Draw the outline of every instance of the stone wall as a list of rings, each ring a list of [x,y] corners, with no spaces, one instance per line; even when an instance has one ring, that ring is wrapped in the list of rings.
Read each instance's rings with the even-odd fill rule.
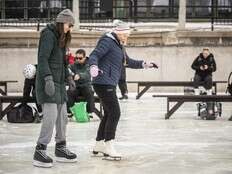
[[[191,69],[191,64],[193,60],[201,51],[202,47],[207,46],[210,48],[216,59],[218,69],[214,76],[214,80],[226,80],[229,73],[232,69],[232,51],[231,47],[232,43],[232,32],[189,32],[148,33],[142,32],[132,34],[127,49],[128,55],[133,58],[138,59],[151,60],[157,63],[161,67],[157,70],[133,70],[129,69],[127,70],[128,80],[152,80],[167,81],[190,80],[193,76],[194,73]],[[33,32],[20,32],[16,33],[8,32],[0,33],[0,80],[18,80],[19,84],[9,84],[9,91],[22,91],[23,81],[22,69],[25,64],[36,63],[37,59],[37,48],[39,33]],[[71,51],[74,53],[77,48],[85,48],[88,54],[93,50],[99,37],[101,36],[101,33],[74,33],[72,42]],[[129,91],[135,91],[136,89],[135,85],[129,85]],[[157,90],[161,92],[166,91],[166,88],[158,88],[150,90],[152,91]],[[219,86],[219,91],[225,91],[225,85],[224,85]],[[180,91],[180,88],[171,88],[167,91]]]

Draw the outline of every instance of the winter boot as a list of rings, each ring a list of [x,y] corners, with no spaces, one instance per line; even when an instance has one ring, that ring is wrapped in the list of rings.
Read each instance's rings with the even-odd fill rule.
[[[50,157],[46,155],[46,145],[38,144],[37,145],[35,149],[34,156],[33,165],[37,167],[40,167],[49,168],[53,166],[53,161],[51,157],[50,159]]]
[[[56,143],[55,150],[56,161],[58,162],[62,162],[67,163],[77,162],[77,155],[68,150],[66,146],[66,141],[61,141],[63,142]]]

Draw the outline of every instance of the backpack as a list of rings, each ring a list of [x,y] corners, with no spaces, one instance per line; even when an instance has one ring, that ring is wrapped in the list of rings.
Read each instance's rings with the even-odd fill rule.
[[[231,96],[232,94],[232,84],[231,80],[232,72],[231,72],[228,78],[228,84],[227,88],[226,93],[229,92]]]
[[[35,118],[33,112],[33,108],[26,104],[26,103],[22,103],[24,104],[21,104],[17,106],[10,110],[7,114],[7,118],[8,122],[13,123],[33,123]],[[35,111],[36,113],[36,110]]]
[[[221,116],[222,112],[222,104],[219,102],[202,102],[197,104],[198,111],[198,115],[201,119],[206,120],[204,119],[209,120],[214,120],[218,117],[216,116]]]

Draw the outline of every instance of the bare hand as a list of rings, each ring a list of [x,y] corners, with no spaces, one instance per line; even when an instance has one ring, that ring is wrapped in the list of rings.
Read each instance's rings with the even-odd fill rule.
[[[78,81],[80,78],[80,77],[77,73],[74,77],[74,81]]]
[[[208,69],[208,65],[204,65],[204,69]]]
[[[204,66],[200,66],[200,70],[204,71],[202,70],[204,70]]]

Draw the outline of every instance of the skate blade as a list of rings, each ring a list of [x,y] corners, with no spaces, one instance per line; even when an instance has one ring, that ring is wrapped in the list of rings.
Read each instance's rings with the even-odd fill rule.
[[[73,163],[77,162],[77,158],[73,159],[68,159],[60,157],[57,157],[55,158],[56,162],[65,163]]]
[[[53,167],[53,164],[51,163],[45,163],[34,160],[33,163],[34,166],[37,167],[45,168],[49,168]]]
[[[121,161],[122,159],[122,157],[114,157],[106,156],[102,158],[102,160],[113,161]]]

